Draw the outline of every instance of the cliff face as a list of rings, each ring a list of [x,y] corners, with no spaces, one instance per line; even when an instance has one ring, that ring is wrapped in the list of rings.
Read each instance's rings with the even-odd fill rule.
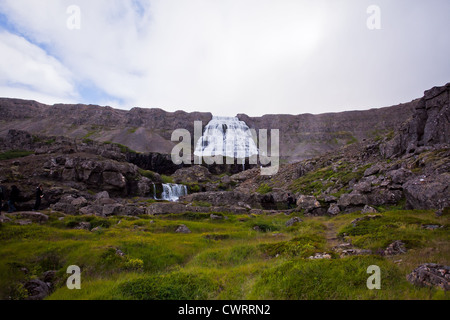
[[[450,140],[450,82],[446,85],[441,87],[435,87],[425,92],[424,97],[417,102],[414,113],[413,118],[402,126],[394,138],[383,146],[382,151],[385,157],[389,158],[407,153],[413,153],[419,148],[425,148],[442,144],[448,144]]]
[[[316,115],[307,114],[299,115],[267,115],[260,117],[250,117],[244,114],[237,115],[239,119],[246,122],[249,127],[255,129],[280,129],[280,154],[283,162],[292,162],[311,158],[337,149],[345,145],[390,133],[393,135],[404,122],[412,118],[414,111],[419,112],[414,118],[414,122],[409,129],[405,129],[403,137],[395,137],[396,144],[388,148],[394,153],[404,149],[411,139],[411,135],[416,135],[418,141],[433,139],[438,140],[448,139],[448,125],[439,119],[440,106],[448,102],[448,85],[442,89],[434,89],[427,91],[424,99],[385,108]],[[175,144],[169,140],[174,129],[184,128],[194,134],[194,121],[202,121],[204,127],[211,119],[213,114],[207,113],[166,112],[160,109],[148,109],[134,108],[129,111],[91,105],[45,105],[34,101],[0,98],[0,136],[5,136],[9,130],[14,129],[50,136],[63,136],[101,141],[109,141],[125,145],[136,151],[169,154]],[[440,134],[429,136],[420,132],[428,132],[427,127],[433,127],[436,119]]]
[[[1,117],[0,136],[5,136],[10,129],[24,130],[33,134],[41,134],[49,136],[67,136],[73,138],[81,138],[102,141],[109,141],[125,145],[134,150],[141,152],[149,152],[170,153],[175,143],[170,141],[172,132],[180,128],[190,130],[192,137],[194,132],[194,121],[202,121],[204,125],[211,120],[213,114],[196,112],[188,113],[182,111],[172,112],[166,112],[160,109],[148,109],[134,108],[129,111],[91,105],[64,105],[60,104],[51,106],[32,101],[1,98],[0,103],[0,111]]]
[[[409,103],[384,108],[361,111],[355,111],[314,115],[309,114],[295,115],[265,115],[261,117],[252,117],[242,114],[238,115],[239,119],[246,122],[251,129],[280,129],[280,151],[281,157],[286,159],[290,162],[311,158],[327,152],[335,150],[344,145],[370,138],[374,138],[390,132],[394,133],[403,122],[411,117],[418,102],[418,99]]]

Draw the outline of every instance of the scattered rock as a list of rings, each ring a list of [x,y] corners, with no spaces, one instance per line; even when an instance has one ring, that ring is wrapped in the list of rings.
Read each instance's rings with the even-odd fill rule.
[[[437,225],[431,224],[427,224],[420,226],[424,229],[431,230],[435,230],[441,228],[443,228],[443,226],[439,225],[435,224]]]
[[[372,252],[371,250],[359,249],[344,249],[340,255],[341,258],[348,256],[361,255],[368,255],[372,254]]]
[[[412,172],[409,170],[402,168],[399,169],[390,171],[386,174],[386,175],[390,177],[392,182],[396,184],[400,184],[400,185],[406,182],[408,178],[412,175]]]
[[[353,186],[353,190],[359,193],[367,193],[371,191],[372,189],[371,183],[367,181],[363,181],[358,183]]]
[[[11,222],[11,219],[8,217],[2,214],[1,216],[0,214],[0,223],[4,223]]]
[[[427,263],[421,265],[415,269],[406,277],[409,282],[415,285],[420,286],[437,287],[441,288],[445,290],[450,290],[450,266],[439,265],[432,263]]]
[[[310,256],[309,259],[331,259],[331,255],[327,253],[315,253],[315,255],[314,256]]]
[[[187,226],[185,225],[180,225],[176,230],[175,232],[178,233],[188,234],[191,233],[191,232]]]
[[[327,213],[330,215],[334,216],[335,215],[339,214],[341,211],[339,207],[336,203],[332,203],[328,209]]]
[[[105,199],[109,199],[110,197],[108,192],[107,191],[103,191],[101,192],[96,194],[95,196],[95,200]]]
[[[378,213],[378,211],[374,208],[368,205],[364,205],[366,206],[363,208],[361,212],[362,214],[373,213]]]
[[[290,227],[297,223],[299,223],[303,221],[298,217],[294,217],[292,218],[286,222],[286,227]]]
[[[101,227],[96,227],[92,229],[91,232],[96,232],[101,230]]]
[[[36,279],[27,282],[24,286],[27,291],[28,291],[28,295],[27,300],[42,300],[49,295],[50,291],[50,289],[46,282]]]
[[[344,194],[339,198],[338,203],[341,209],[344,209],[351,206],[363,206],[367,204],[368,203],[367,196],[361,194],[359,193],[353,192],[349,194]]]
[[[57,271],[53,270],[49,270],[49,271],[44,272],[41,277],[41,280],[46,283],[50,288],[55,280],[56,275]]]
[[[366,170],[364,173],[364,176],[367,177],[373,175],[374,175],[380,172],[381,168],[381,166],[377,164],[374,165]]]
[[[402,241],[398,240],[389,245],[384,252],[384,255],[388,255],[387,256],[391,255],[395,255],[402,254],[407,252],[407,250],[404,243]]]
[[[300,209],[304,209],[306,211],[310,211],[316,208],[320,208],[321,206],[319,202],[316,198],[317,197],[311,196],[301,195],[297,200],[297,205]]]
[[[23,226],[27,225],[31,225],[32,223],[32,221],[30,220],[16,220],[15,223],[16,224]]]
[[[73,229],[80,230],[87,230],[89,231],[91,227],[91,224],[88,222],[81,222]]]
[[[224,219],[224,217],[219,215],[211,214],[210,217],[212,220],[220,220]]]
[[[124,257],[125,255],[125,253],[120,250],[121,249],[116,249],[115,255],[116,254],[117,256]]]

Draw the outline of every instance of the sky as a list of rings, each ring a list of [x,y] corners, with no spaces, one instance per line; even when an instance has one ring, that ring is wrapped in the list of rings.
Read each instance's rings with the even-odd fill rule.
[[[123,109],[141,108],[159,108],[172,112],[176,110],[210,112],[215,115],[228,116],[244,113],[248,115],[322,113],[383,107],[411,101],[422,96],[425,90],[450,83],[450,18],[450,1],[444,0],[149,0],[0,0],[0,97],[29,99],[48,104],[61,103],[95,104]]]

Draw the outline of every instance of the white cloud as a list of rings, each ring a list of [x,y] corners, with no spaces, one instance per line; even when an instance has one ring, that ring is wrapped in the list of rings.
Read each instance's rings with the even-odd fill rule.
[[[6,32],[0,32],[0,84],[2,88],[0,92],[3,96],[15,94],[20,97],[26,96],[31,98],[31,93],[35,92],[36,98],[45,97],[46,102],[51,95],[55,99],[62,99],[66,101],[68,97],[75,97],[75,91],[71,80],[71,74],[59,61],[49,55],[43,50],[22,37]]]
[[[100,103],[106,101],[113,106],[127,108],[137,106],[162,108],[167,110],[208,111],[218,114],[234,115],[241,112],[256,115],[271,113],[315,113],[384,106],[407,101],[420,96],[424,89],[447,82],[450,71],[448,42],[442,39],[441,31],[450,27],[446,14],[450,6],[446,0],[435,0],[431,2],[378,0],[382,16],[382,31],[369,31],[366,26],[368,1],[245,0],[123,0],[76,0],[1,0],[0,11],[32,42],[46,48],[47,52],[20,47],[14,47],[24,58],[38,63],[40,76],[32,73],[33,68],[21,68],[35,76],[18,76],[13,65],[2,66],[4,78],[28,86],[44,75],[53,81],[43,81],[35,89],[37,93],[58,92],[57,96],[71,99],[81,84],[89,83],[105,95],[92,102],[90,96],[79,97],[86,103]],[[67,30],[67,6],[77,4],[81,10],[81,30]],[[1,96],[6,84],[2,81]],[[59,58],[53,61],[49,55]]]

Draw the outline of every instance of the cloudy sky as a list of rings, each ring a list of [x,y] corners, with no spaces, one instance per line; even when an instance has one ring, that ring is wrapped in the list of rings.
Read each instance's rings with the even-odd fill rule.
[[[62,102],[108,105],[124,109],[135,107],[160,108],[167,110],[206,111],[218,115],[234,115],[244,113],[255,116],[264,114],[283,113],[292,114],[333,112],[386,106],[409,101],[422,95],[424,90],[450,82],[450,18],[450,1],[442,0],[224,0],[0,0],[0,96],[31,99],[50,104]],[[368,22],[380,22],[381,29],[368,29]],[[380,9],[379,21],[375,12],[367,9],[372,4]]]

